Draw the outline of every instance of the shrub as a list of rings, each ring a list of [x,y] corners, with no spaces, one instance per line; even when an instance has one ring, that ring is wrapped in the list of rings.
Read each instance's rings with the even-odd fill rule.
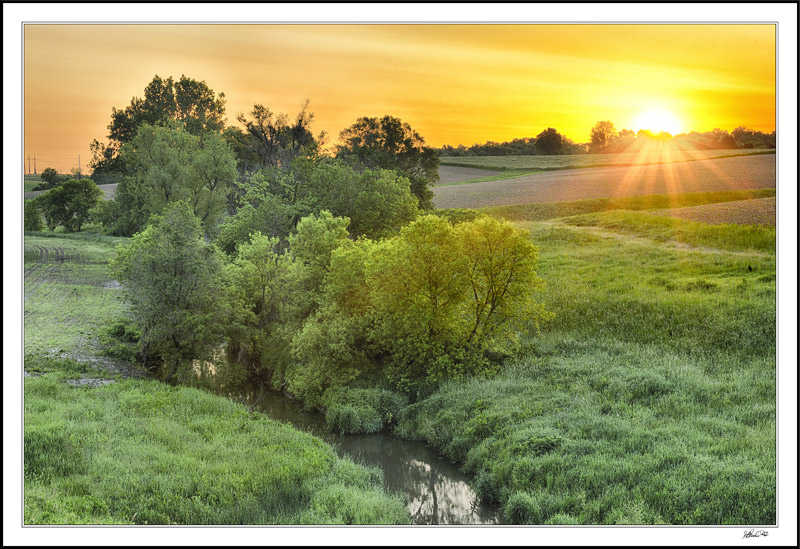
[[[43,231],[45,227],[40,210],[39,211],[38,203],[34,200],[26,200],[24,203],[24,231]]]

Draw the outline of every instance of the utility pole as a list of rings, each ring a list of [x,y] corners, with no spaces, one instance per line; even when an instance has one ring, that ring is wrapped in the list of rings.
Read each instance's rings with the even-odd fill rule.
[[[80,178],[81,174],[81,170],[80,153],[78,156],[78,175]]]
[[[36,161],[35,152],[34,155],[34,172],[33,172],[35,176],[37,174],[36,167]]]

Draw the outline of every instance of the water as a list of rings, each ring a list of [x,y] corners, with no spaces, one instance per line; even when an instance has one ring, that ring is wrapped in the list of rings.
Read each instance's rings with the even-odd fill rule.
[[[250,402],[256,401],[255,408],[270,417],[321,438],[333,446],[341,457],[348,457],[357,463],[380,468],[384,473],[384,481],[387,491],[400,494],[404,499],[414,524],[498,524],[498,511],[496,507],[480,503],[476,495],[469,485],[469,477],[463,473],[452,463],[437,455],[433,450],[419,442],[403,440],[386,433],[363,435],[339,435],[327,429],[324,419],[320,414],[304,411],[300,404],[275,392],[240,393]]]

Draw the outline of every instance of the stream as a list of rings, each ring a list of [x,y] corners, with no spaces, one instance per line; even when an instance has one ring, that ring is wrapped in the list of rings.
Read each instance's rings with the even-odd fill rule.
[[[398,438],[388,433],[356,435],[340,435],[329,430],[322,414],[304,411],[301,404],[273,391],[265,391],[259,395],[254,408],[272,418],[319,437],[333,446],[340,457],[347,457],[358,463],[379,468],[383,471],[385,488],[388,492],[399,494],[403,497],[410,514],[412,524],[437,525],[497,524],[499,520],[497,507],[481,503],[469,485],[470,478],[450,462],[422,443]],[[252,403],[257,393],[245,392],[237,395]]]

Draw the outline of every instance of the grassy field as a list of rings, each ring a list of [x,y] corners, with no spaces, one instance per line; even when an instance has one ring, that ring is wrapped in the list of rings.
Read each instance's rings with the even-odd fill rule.
[[[32,189],[43,182],[40,175],[26,174],[24,176],[24,192],[29,192],[34,190]]]
[[[651,195],[613,198],[590,199],[568,202],[521,204],[481,208],[482,212],[512,221],[537,221],[612,210],[632,210],[636,211],[672,209],[722,203],[733,203],[753,199],[775,198],[776,193],[775,189],[758,189],[753,190]]]
[[[620,210],[544,221],[517,221],[540,247],[540,273],[548,284],[542,299],[557,316],[539,337],[529,338],[523,354],[495,378],[447,384],[431,397],[406,409],[398,429],[401,434],[427,441],[475,476],[475,490],[485,499],[501,503],[506,522],[538,524],[769,524],[776,523],[775,415],[776,333],[774,228],[709,225],[639,213]]]
[[[623,167],[637,165],[692,161],[741,156],[776,153],[773,149],[734,149],[730,150],[682,151],[653,151],[633,153],[562,155],[449,157],[440,157],[440,164],[444,166],[453,166],[494,170],[529,170],[534,171],[569,169],[593,167]],[[524,175],[524,171],[516,175]]]
[[[103,335],[124,310],[119,288],[109,277],[105,266],[116,244],[125,241],[90,230],[75,234],[33,233],[25,234],[24,267],[25,352],[24,421],[24,524],[406,524],[410,519],[401,499],[385,494],[381,472],[338,458],[332,448],[320,440],[249,411],[239,404],[187,387],[171,387],[150,379],[129,379],[137,370],[103,355]]]

